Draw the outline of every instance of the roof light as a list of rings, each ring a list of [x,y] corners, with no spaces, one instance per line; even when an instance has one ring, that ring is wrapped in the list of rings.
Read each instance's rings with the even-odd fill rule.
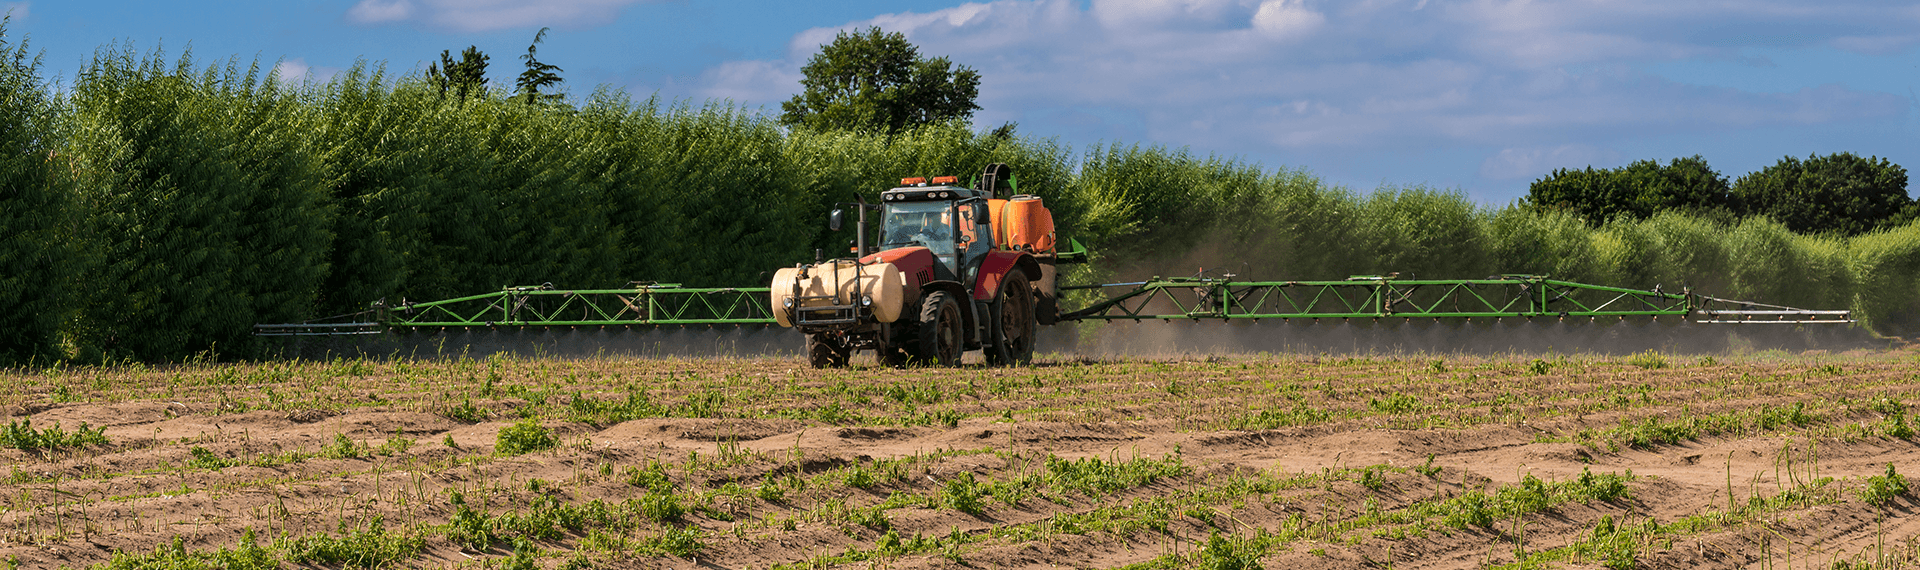
[[[957,176],[937,176],[932,178],[932,183],[937,184],[956,184],[958,180]]]
[[[922,184],[926,183],[926,178],[922,177],[901,178],[901,186],[908,186]]]

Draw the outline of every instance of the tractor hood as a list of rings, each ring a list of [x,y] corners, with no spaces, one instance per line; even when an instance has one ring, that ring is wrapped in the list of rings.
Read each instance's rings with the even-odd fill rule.
[[[906,299],[920,299],[920,287],[935,279],[934,264],[938,261],[935,255],[929,248],[916,246],[886,250],[860,258],[863,263],[889,263],[895,266],[903,275],[906,287]]]

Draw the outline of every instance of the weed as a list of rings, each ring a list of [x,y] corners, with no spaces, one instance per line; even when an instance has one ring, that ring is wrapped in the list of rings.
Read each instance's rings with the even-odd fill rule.
[[[230,461],[217,455],[203,447],[195,446],[189,449],[190,458],[187,465],[195,468],[217,470],[232,465]]]
[[[330,459],[354,459],[366,456],[369,452],[364,445],[358,444],[342,433],[336,433],[329,444],[323,447],[318,453],[319,457]]]
[[[669,494],[674,490],[663,465],[653,463],[643,470],[636,466],[628,467],[622,479],[628,485],[647,489],[655,494]]]
[[[184,538],[176,535],[169,544],[156,547],[152,552],[144,554],[115,552],[111,560],[96,568],[103,570],[190,569],[255,570],[273,570],[282,567],[277,557],[269,550],[258,545],[253,531],[249,529],[244,533],[239,545],[212,552],[194,552],[187,550]]]
[[[4,428],[0,428],[0,447],[8,447],[30,452],[44,451],[92,445],[107,445],[108,441],[104,434],[104,428],[90,428],[88,424],[82,422],[75,432],[65,432],[57,423],[51,427],[39,430],[32,428],[30,420],[24,419],[8,423]]]
[[[962,472],[947,481],[941,495],[941,503],[945,506],[961,512],[977,516],[983,514],[982,488],[976,482],[971,472]]]
[[[1227,538],[1214,530],[1198,555],[1196,568],[1207,570],[1255,570],[1261,568],[1260,559],[1264,549],[1259,548],[1247,540],[1239,538]]]
[[[360,528],[349,528],[345,520],[341,522],[336,536],[317,534],[276,541],[275,549],[285,551],[287,561],[292,563],[363,568],[379,568],[416,556],[424,546],[424,539],[410,534],[391,533],[385,529],[382,518],[376,516]]]
[[[537,548],[529,541],[523,538],[516,538],[513,542],[513,548],[511,554],[503,562],[503,570],[539,570],[536,558]]]
[[[490,418],[492,414],[486,409],[475,405],[471,398],[464,398],[461,404],[450,406],[442,415],[454,421],[469,424],[477,423]]]
[[[636,500],[639,513],[646,518],[658,522],[679,521],[689,510],[681,503],[676,495],[668,493],[649,493]]]
[[[669,555],[684,558],[690,558],[706,548],[702,540],[704,533],[694,526],[670,526],[659,534],[644,540],[638,546],[637,551],[644,553]]]
[[[1399,415],[1415,413],[1422,411],[1427,408],[1416,398],[1406,393],[1395,393],[1383,399],[1370,399],[1368,403],[1370,408],[1378,412],[1395,415]]]
[[[524,419],[499,431],[496,438],[496,453],[503,455],[516,455],[555,448],[557,440],[551,431],[532,419]]]
[[[1372,491],[1379,491],[1385,487],[1386,483],[1384,475],[1379,467],[1375,466],[1362,469],[1359,474],[1358,481],[1362,486]]]
[[[1866,486],[1857,492],[1860,500],[1874,506],[1884,506],[1895,498],[1905,495],[1909,492],[1908,482],[1904,476],[1897,473],[1892,463],[1888,463],[1883,475],[1869,477],[1866,481]]]
[[[1550,373],[1554,367],[1553,363],[1542,359],[1534,358],[1528,364],[1528,370],[1534,375],[1545,375]]]
[[[1435,454],[1429,454],[1425,464],[1412,468],[1417,472],[1430,478],[1436,477],[1442,471],[1442,467],[1435,465]]]
[[[1637,353],[1628,357],[1627,364],[1641,368],[1650,370],[1655,369],[1662,369],[1668,367],[1668,362],[1665,356],[1654,350],[1649,350]]]

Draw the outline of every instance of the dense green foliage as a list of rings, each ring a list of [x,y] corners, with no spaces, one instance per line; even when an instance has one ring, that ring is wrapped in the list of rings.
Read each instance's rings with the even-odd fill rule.
[[[307,109],[256,66],[242,70],[234,65],[197,72],[184,57],[171,69],[156,56],[140,60],[128,51],[104,51],[81,73],[71,95],[70,136],[65,142],[77,180],[75,196],[88,213],[83,229],[98,260],[81,280],[88,299],[78,307],[84,318],[73,332],[86,347],[139,358],[165,358],[245,344],[252,323],[305,318],[328,270],[330,209],[325,202],[321,163],[298,138]]]
[[[58,332],[71,304],[67,286],[81,266],[71,238],[71,196],[67,178],[52,143],[56,138],[56,103],[39,87],[38,60],[29,58],[27,46],[10,44],[4,41],[4,24],[0,24],[0,366],[12,360],[56,356]]]
[[[1920,206],[1908,197],[1906,170],[1882,158],[1865,158],[1843,152],[1825,156],[1814,155],[1803,161],[1790,156],[1758,172],[1747,174],[1731,185],[1699,156],[1674,160],[1666,166],[1647,159],[1618,169],[1561,169],[1533,183],[1521,204],[1538,212],[1565,211],[1598,226],[1619,218],[1642,220],[1663,212],[1679,212],[1727,223],[1750,217],[1766,217],[1782,223],[1792,232],[1856,236],[1872,230],[1901,226],[1920,216]]]
[[[874,28],[851,34],[842,31],[801,69],[803,92],[783,104],[782,123],[792,126],[802,126],[817,130],[850,130],[894,134],[917,127],[968,119],[979,107],[975,104],[980,80],[977,72],[965,66],[956,67],[945,57],[923,58],[903,34]]]
[[[15,362],[36,357],[168,360],[204,353],[247,354],[250,326],[361,311],[373,300],[432,300],[548,281],[560,287],[619,287],[635,279],[715,286],[761,284],[776,267],[845,251],[854,236],[825,229],[826,211],[861,194],[870,198],[904,176],[973,175],[990,162],[1012,164],[1019,191],[1045,197],[1063,237],[1077,237],[1097,255],[1070,280],[1228,272],[1255,279],[1335,279],[1360,273],[1449,278],[1525,272],[1627,287],[1688,287],[1726,297],[1822,308],[1854,307],[1879,333],[1910,334],[1920,330],[1920,226],[1897,225],[1852,236],[1797,233],[1782,222],[1654,209],[1593,224],[1572,210],[1478,206],[1460,193],[1413,186],[1362,192],[1328,185],[1312,174],[1155,147],[1104,144],[1075,152],[1051,140],[978,132],[949,121],[893,133],[783,128],[769,115],[722,105],[670,105],[607,91],[545,105],[525,105],[504,90],[473,88],[466,97],[447,97],[429,76],[391,77],[378,68],[357,67],[323,84],[294,83],[233,61],[212,66],[120,49],[103,50],[64,92],[42,86],[24,52],[14,47],[0,72],[0,262],[0,358]],[[1685,159],[1653,170],[1710,185]]]
[[[1704,158],[1697,156],[1675,159],[1665,166],[1654,160],[1642,160],[1617,169],[1559,169],[1532,184],[1525,202],[1539,209],[1566,210],[1598,224],[1617,218],[1645,219],[1657,213],[1678,210],[1700,215],[1714,215],[1732,210],[1731,188],[1726,179],[1710,168]]]
[[[1804,233],[1836,232],[1845,235],[1857,235],[1884,225],[1914,204],[1907,194],[1908,177],[1904,169],[1883,158],[1871,159],[1843,152],[1826,156],[1810,156],[1805,162],[1788,155],[1774,165],[1740,178],[1732,188],[1733,195],[1746,214],[1767,216],[1779,221],[1792,231]]]

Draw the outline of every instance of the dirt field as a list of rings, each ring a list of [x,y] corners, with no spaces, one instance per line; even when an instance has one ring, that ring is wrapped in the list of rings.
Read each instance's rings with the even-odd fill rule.
[[[453,359],[54,369],[0,374],[7,472],[0,490],[0,556],[22,568],[464,567],[469,568],[1481,568],[1873,568],[1913,566],[1920,555],[1920,518],[1902,473],[1920,473],[1920,451],[1905,402],[1920,401],[1920,357],[1899,351],[1839,354],[1432,357],[1260,356],[1098,361],[1056,358],[1025,368],[809,370],[797,359]]]

